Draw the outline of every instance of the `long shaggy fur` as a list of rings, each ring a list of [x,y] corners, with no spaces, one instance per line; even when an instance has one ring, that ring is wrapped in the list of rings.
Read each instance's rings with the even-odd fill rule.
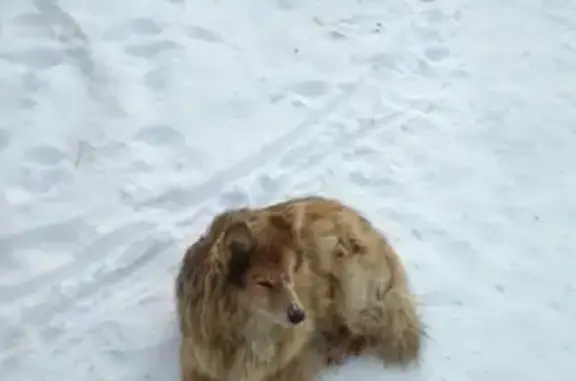
[[[290,200],[263,208],[230,210],[215,217],[205,234],[190,246],[185,255],[176,283],[179,319],[182,334],[181,353],[182,381],[262,381],[312,381],[327,360],[340,362],[348,356],[370,351],[389,364],[404,364],[419,360],[421,349],[421,324],[400,258],[383,236],[359,213],[335,200],[318,197],[309,197]],[[295,306],[305,312],[306,319],[296,324],[283,323],[284,310]],[[327,351],[315,345],[313,340],[319,332],[329,341]],[[263,280],[277,281],[270,290],[261,287]]]

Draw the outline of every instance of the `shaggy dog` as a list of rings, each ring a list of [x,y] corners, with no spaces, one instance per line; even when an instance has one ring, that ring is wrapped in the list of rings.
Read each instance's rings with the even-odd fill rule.
[[[312,381],[326,361],[339,363],[349,356],[370,351],[386,363],[406,364],[419,361],[422,330],[415,303],[409,291],[405,272],[397,254],[382,235],[358,212],[336,200],[319,197],[295,199],[258,209],[245,208],[227,211],[215,217],[208,229],[187,251],[177,278],[177,298],[181,333],[181,375],[183,381]],[[319,332],[327,339],[328,347],[322,350],[312,341]]]

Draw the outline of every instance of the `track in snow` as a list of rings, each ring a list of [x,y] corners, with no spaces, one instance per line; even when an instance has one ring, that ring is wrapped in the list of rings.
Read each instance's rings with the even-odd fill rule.
[[[141,380],[178,379],[172,282],[184,246],[215,212],[231,205],[269,203],[291,195],[318,192],[337,196],[356,206],[391,233],[407,261],[416,290],[422,296],[432,339],[422,369],[405,372],[382,371],[377,365],[349,366],[325,377],[381,377],[412,380],[519,378],[530,380],[569,379],[571,346],[576,338],[560,332],[576,314],[573,283],[561,274],[576,262],[565,255],[576,247],[567,227],[576,204],[569,195],[576,186],[567,164],[574,153],[575,85],[561,70],[576,65],[576,53],[569,36],[576,24],[576,13],[558,1],[542,11],[535,1],[497,5],[448,2],[347,3],[337,10],[331,2],[261,1],[188,4],[184,2],[103,2],[39,1],[12,3],[1,17],[0,96],[11,101],[0,106],[5,119],[0,134],[0,175],[6,196],[0,207],[12,218],[1,222],[0,341],[7,344],[0,354],[0,374],[11,380],[67,378]],[[547,368],[522,371],[520,364],[545,360]],[[526,40],[519,26],[527,24],[542,41]],[[549,123],[564,127],[550,132]],[[558,331],[543,329],[549,324],[559,327]]]

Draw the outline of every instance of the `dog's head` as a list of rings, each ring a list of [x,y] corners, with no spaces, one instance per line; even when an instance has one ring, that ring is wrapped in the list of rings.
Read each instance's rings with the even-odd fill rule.
[[[296,291],[294,282],[295,274],[301,266],[302,257],[298,247],[297,238],[290,224],[281,215],[270,215],[255,224],[243,220],[234,222],[225,229],[222,238],[222,248],[228,261],[228,282],[234,289],[242,306],[269,319],[275,323],[286,326],[299,324],[306,319],[306,311]]]

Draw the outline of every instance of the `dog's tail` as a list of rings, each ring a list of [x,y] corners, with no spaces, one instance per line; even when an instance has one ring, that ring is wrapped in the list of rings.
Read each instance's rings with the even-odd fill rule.
[[[385,239],[382,248],[391,275],[388,288],[383,298],[385,328],[381,332],[382,345],[378,347],[378,354],[385,362],[406,365],[411,362],[419,361],[422,348],[422,339],[425,333],[415,296],[409,291],[409,285],[405,269],[398,254]]]

